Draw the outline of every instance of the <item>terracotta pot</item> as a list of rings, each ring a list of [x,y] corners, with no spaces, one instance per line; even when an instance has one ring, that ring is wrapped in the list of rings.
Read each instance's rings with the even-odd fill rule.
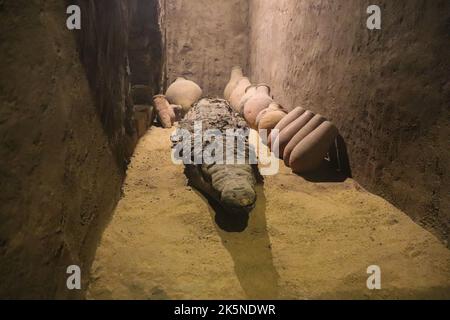
[[[288,125],[280,132],[278,137],[273,142],[271,149],[278,148],[279,153],[279,157],[282,158],[285,148],[289,142],[301,128],[307,124],[315,115],[310,111],[305,111],[302,115]]]
[[[297,107],[287,114],[277,125],[274,129],[277,129],[279,133],[287,126],[292,122],[302,115],[306,110],[300,107]],[[273,141],[275,141],[275,133],[272,132],[269,136],[268,139],[268,146],[271,147],[272,140]]]
[[[250,85],[245,89],[245,93],[243,97],[241,99],[239,103],[238,107],[236,111],[237,112],[242,116],[243,116],[243,110],[246,103],[256,92],[257,85]]]
[[[184,113],[187,113],[195,102],[196,102],[201,98],[202,94],[202,89],[194,82],[186,79],[182,77],[178,77],[176,81],[171,84],[167,90],[165,95],[170,104],[178,105],[182,106]]]
[[[269,107],[273,100],[270,96],[270,86],[263,84],[257,86],[255,94],[245,103],[243,112],[244,118],[252,129],[257,129],[256,120],[259,113],[263,110]]]
[[[173,124],[173,122],[175,118],[174,110],[170,105],[168,101],[164,95],[157,95],[153,97],[153,102],[156,109],[157,116],[159,121],[164,128],[171,128]]]
[[[236,66],[232,68],[230,79],[224,90],[224,96],[225,100],[229,100],[231,95],[233,91],[236,87],[241,79],[244,77],[243,74],[242,68],[238,66]]]
[[[327,120],[322,116],[318,114],[317,114],[306,124],[299,130],[289,142],[285,148],[283,154],[283,159],[286,166],[289,166],[289,161],[291,153],[296,146],[307,136],[321,124]]]
[[[270,134],[271,130],[286,116],[285,112],[281,110],[276,110],[278,111],[270,111],[266,113],[265,114],[260,120],[258,126],[258,130],[262,130],[263,129],[267,130],[267,134]]]
[[[174,108],[172,106],[174,105],[169,105],[168,112],[168,113],[170,117],[171,125],[173,125],[173,124],[176,120],[176,116]]]
[[[316,169],[320,166],[330,147],[338,135],[338,130],[331,122],[325,121],[305,138],[295,147],[290,156],[290,166],[294,172],[299,174],[312,171]]]
[[[258,115],[256,119],[256,124],[259,128],[259,123],[262,118],[269,112],[276,111],[282,111],[286,114],[287,114],[282,106],[275,102],[272,102],[267,108],[261,111]]]
[[[239,107],[239,103],[242,98],[245,94],[245,91],[251,84],[248,78],[244,76],[238,83],[238,84],[230,96],[230,97],[229,101],[231,106],[235,112],[240,112],[238,111]]]

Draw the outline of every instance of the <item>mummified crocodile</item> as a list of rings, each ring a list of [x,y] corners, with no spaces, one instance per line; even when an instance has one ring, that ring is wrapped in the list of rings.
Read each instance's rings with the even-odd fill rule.
[[[183,145],[183,157],[195,162],[189,163],[185,160],[185,173],[189,180],[189,184],[217,202],[226,212],[234,213],[249,212],[254,208],[256,200],[255,186],[259,177],[257,166],[250,164],[249,157],[250,152],[254,152],[248,142],[248,128],[244,119],[234,112],[226,100],[205,98],[199,101],[185,116],[180,123],[176,135],[172,138],[175,148],[181,144],[189,142],[189,146]],[[210,149],[223,150],[223,162],[213,159],[208,161],[204,160],[204,150]],[[207,133],[213,129],[216,134],[221,133],[223,145],[217,143],[217,138],[210,138]],[[238,137],[233,140],[233,145],[227,147],[226,139],[231,129]],[[231,163],[225,159],[228,150],[236,161],[238,153],[243,161]],[[182,131],[191,134],[182,138]],[[213,151],[211,155],[221,154]],[[242,142],[239,149],[238,141]],[[185,150],[189,148],[187,155]]]

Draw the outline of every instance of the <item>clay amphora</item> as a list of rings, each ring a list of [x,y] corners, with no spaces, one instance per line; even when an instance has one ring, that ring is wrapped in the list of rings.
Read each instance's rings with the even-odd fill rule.
[[[269,107],[261,111],[258,115],[256,119],[256,125],[259,126],[259,123],[262,118],[269,112],[276,111],[283,111],[287,114],[282,106],[275,102],[272,102],[269,106]]]
[[[182,106],[184,113],[187,113],[195,102],[196,102],[201,98],[202,94],[202,89],[194,82],[186,79],[182,77],[178,77],[176,81],[171,84],[167,90],[165,95],[170,104],[178,105]]]
[[[245,93],[243,97],[241,99],[239,103],[238,107],[236,111],[237,112],[242,116],[243,116],[243,111],[245,104],[256,92],[257,85],[250,85],[245,89]]]
[[[286,116],[285,112],[281,110],[276,110],[278,111],[271,111],[266,113],[260,120],[260,121],[258,125],[258,130],[263,130],[263,129],[267,130],[267,134],[270,134],[271,131],[278,123],[282,119]]]
[[[329,121],[325,121],[298,144],[291,153],[289,163],[291,168],[294,172],[299,174],[312,171],[319,167],[324,159],[331,145],[335,140],[338,134],[337,128]]]
[[[229,101],[231,106],[235,112],[239,112],[238,110],[240,101],[244,95],[246,90],[251,84],[248,78],[244,76],[238,83],[238,84],[231,94],[230,97]]]
[[[233,91],[236,87],[241,79],[244,77],[243,74],[242,68],[238,66],[236,66],[232,68],[230,79],[224,90],[224,96],[225,100],[229,100],[231,95]]]
[[[269,107],[273,100],[270,96],[270,86],[263,84],[257,86],[255,94],[245,103],[243,111],[244,118],[252,129],[257,129],[256,120],[259,113],[263,110]]]
[[[317,114],[294,135],[285,148],[283,154],[283,159],[286,166],[289,166],[289,161],[292,150],[307,136],[314,130],[322,123],[327,120],[322,116],[318,114]]]
[[[285,148],[289,142],[301,128],[305,125],[314,117],[314,113],[310,111],[305,111],[302,115],[292,122],[287,126],[280,132],[278,137],[272,143],[272,149],[277,148],[279,153],[279,157],[282,158]]]
[[[304,108],[298,107],[289,112],[281,121],[280,121],[274,129],[277,129],[279,134],[286,126],[287,126],[292,122],[302,115],[306,110]],[[271,147],[272,140],[273,141],[275,141],[275,133],[273,132],[269,135],[268,140],[268,146]]]
[[[171,128],[175,119],[175,115],[174,110],[170,105],[168,101],[164,95],[157,95],[153,97],[153,103],[156,109],[157,116],[163,128]]]

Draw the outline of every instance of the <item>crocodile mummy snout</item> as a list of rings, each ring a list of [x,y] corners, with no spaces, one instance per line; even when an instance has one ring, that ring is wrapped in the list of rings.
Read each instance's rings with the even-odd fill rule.
[[[250,211],[254,206],[256,199],[256,194],[252,186],[248,184],[244,184],[237,186],[233,186],[227,187],[222,190],[221,197],[221,202],[227,206],[234,208],[244,209],[246,211]]]

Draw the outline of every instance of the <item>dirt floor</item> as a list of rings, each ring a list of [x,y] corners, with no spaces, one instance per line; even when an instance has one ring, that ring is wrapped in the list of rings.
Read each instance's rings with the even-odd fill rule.
[[[169,136],[174,130],[152,128],[140,141],[127,174],[123,198],[119,203],[113,218],[103,235],[91,272],[91,283],[86,297],[90,299],[245,299],[281,298],[286,299],[345,298],[377,299],[382,298],[450,298],[450,251],[428,232],[417,225],[406,215],[381,198],[367,192],[351,179],[341,182],[311,182],[293,174],[280,163],[281,170],[278,175],[266,178],[259,191],[257,208],[252,212],[246,230],[242,232],[225,232],[217,225],[213,210],[199,193],[187,186],[182,167],[171,163]],[[366,288],[367,267],[371,265],[380,265],[382,273],[382,290],[371,291]]]

